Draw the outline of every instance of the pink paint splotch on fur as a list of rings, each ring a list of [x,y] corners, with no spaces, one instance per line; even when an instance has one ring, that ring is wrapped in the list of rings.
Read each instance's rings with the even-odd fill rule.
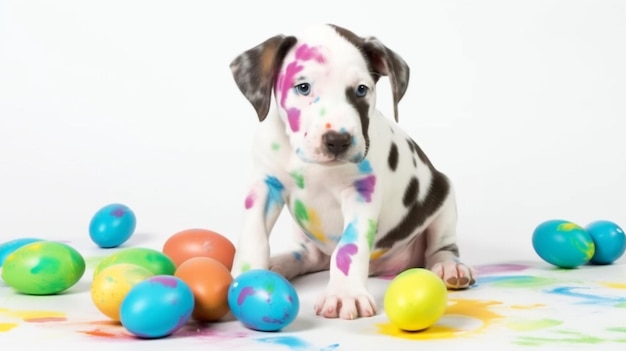
[[[300,110],[296,108],[288,108],[285,104],[289,90],[293,88],[296,78],[296,76],[304,67],[298,62],[314,60],[320,63],[325,63],[325,58],[316,47],[310,47],[305,44],[303,44],[297,48],[295,54],[295,60],[287,65],[284,72],[279,75],[276,85],[276,89],[280,94],[280,106],[284,108],[287,113],[287,117],[290,128],[293,132],[298,132],[300,129]]]
[[[257,195],[253,192],[250,192],[246,198],[245,199],[245,204],[244,202],[245,209],[249,209],[253,207],[255,202],[256,196]]]
[[[349,273],[352,261],[352,256],[358,253],[358,248],[355,244],[351,243],[342,246],[339,249],[336,256],[336,263],[337,267],[346,277]]]

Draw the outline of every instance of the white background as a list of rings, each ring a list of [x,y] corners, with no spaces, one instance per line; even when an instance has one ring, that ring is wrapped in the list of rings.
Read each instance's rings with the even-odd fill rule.
[[[463,257],[471,264],[490,256],[513,260],[533,256],[530,238],[535,225],[546,219],[565,218],[583,225],[594,219],[611,219],[626,226],[626,141],[624,137],[626,113],[626,4],[622,1],[433,1],[367,0],[299,2],[289,1],[78,1],[0,1],[0,241],[26,236],[65,238],[92,248],[86,229],[94,211],[111,202],[123,202],[134,210],[138,219],[136,235],[127,245],[142,245],[151,239],[159,244],[176,231],[193,227],[211,228],[235,240],[239,233],[250,164],[251,137],[258,122],[254,111],[235,86],[228,65],[241,52],[278,33],[291,34],[307,24],[330,21],[364,35],[374,35],[405,58],[413,70],[409,89],[400,106],[400,124],[412,134],[438,168],[448,174],[456,184],[459,204],[459,238]],[[282,216],[271,240],[279,247],[290,234],[290,218]],[[390,93],[387,79],[379,83],[379,108],[391,117]]]

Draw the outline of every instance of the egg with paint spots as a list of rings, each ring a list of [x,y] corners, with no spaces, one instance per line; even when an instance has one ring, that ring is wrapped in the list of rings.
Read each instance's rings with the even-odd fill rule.
[[[228,290],[228,304],[233,315],[245,326],[250,329],[260,331],[279,331],[293,322],[299,313],[299,298],[296,290],[290,282],[279,274],[269,270],[254,269],[245,272],[234,278]]]
[[[19,248],[28,244],[40,241],[43,239],[35,238],[20,238],[18,239],[10,240],[0,245],[0,267],[2,267],[3,263],[7,256]]]
[[[190,320],[194,307],[194,298],[191,288],[179,277],[164,275],[158,275],[147,279],[133,286],[127,294],[120,307],[120,321],[123,327],[135,336],[143,338],[159,338],[169,336],[181,328]]]
[[[121,204],[115,203],[104,206],[95,213],[89,224],[89,232],[91,240],[97,245],[102,248],[112,248],[117,247],[126,242],[132,235],[136,227],[136,217],[133,211],[128,206]]]
[[[401,330],[408,331],[420,331],[431,327],[441,318],[444,313],[447,306],[447,289],[442,279],[430,270],[421,268],[412,268],[404,271],[395,277],[390,283],[384,295],[384,309],[391,323]]]
[[[95,306],[106,316],[115,321],[119,321],[120,317],[120,310],[122,302],[132,287],[142,281],[154,276],[152,272],[141,266],[130,264],[121,264],[108,266],[95,276],[91,284],[90,291],[90,295]]]
[[[622,228],[612,221],[606,220],[598,220],[588,224],[585,228],[593,240],[595,247],[595,251],[593,256],[590,260],[590,263],[600,265],[604,265],[611,264],[622,256],[626,249],[626,236]]]
[[[2,277],[6,284],[21,293],[32,295],[48,295],[60,293],[75,285],[82,278],[86,267],[84,258],[77,250],[67,244],[51,241],[40,241],[25,245],[12,252],[5,260],[2,270]]]
[[[580,226],[570,221],[558,219],[543,221],[535,229],[532,236],[532,244],[535,251],[543,260],[555,266],[562,268],[575,268],[581,265],[588,263],[595,253],[595,245],[592,238],[586,230]]]
[[[176,266],[180,266],[185,261],[194,257],[207,257],[215,259],[222,263],[228,270],[232,269],[235,252],[235,246],[228,238],[212,230],[197,228],[199,229],[189,229],[178,232],[169,237],[163,245],[163,253],[172,259]]]
[[[129,248],[123,249],[102,259],[95,269],[93,275],[94,277],[101,271],[107,267],[116,264],[124,263],[142,266],[150,271],[155,275],[172,275],[175,273],[176,267],[171,259],[163,253],[155,249],[138,247]]]
[[[214,259],[207,257],[194,257],[183,262],[176,270],[175,276],[180,278],[187,283],[192,290],[195,300],[195,306],[192,316],[195,320],[205,322],[210,322],[219,320],[229,312],[228,299],[227,300],[228,289],[233,279],[229,270],[220,262]]]

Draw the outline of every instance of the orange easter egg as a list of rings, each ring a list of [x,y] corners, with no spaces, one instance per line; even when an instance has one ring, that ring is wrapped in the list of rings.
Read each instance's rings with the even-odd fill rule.
[[[205,322],[211,322],[219,320],[229,312],[228,297],[228,289],[233,279],[228,269],[220,261],[207,257],[194,257],[183,262],[176,270],[175,275],[186,283],[193,292],[195,303],[192,316],[195,320]]]
[[[232,267],[235,253],[235,247],[229,239],[217,232],[205,229],[188,229],[177,233],[168,238],[164,244],[163,249],[163,253],[171,259],[177,267],[187,260],[194,257],[207,257],[215,259],[222,263],[229,271]]]

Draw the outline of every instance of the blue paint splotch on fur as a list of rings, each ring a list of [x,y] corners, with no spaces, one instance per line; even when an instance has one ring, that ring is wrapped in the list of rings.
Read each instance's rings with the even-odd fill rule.
[[[364,160],[357,164],[360,173],[366,174],[372,172],[372,168],[370,162],[366,159],[364,159]]]
[[[371,202],[372,196],[375,189],[376,180],[376,176],[370,175],[355,181],[354,185],[359,195],[361,200],[365,202]]]
[[[348,224],[344,230],[344,231],[341,237],[340,242],[343,244],[355,243],[357,240],[358,233],[356,224],[356,220],[354,220]]]
[[[280,336],[276,337],[259,338],[256,341],[267,344],[278,345],[288,348],[288,350],[299,351],[331,351],[336,350],[339,346],[339,344],[332,344],[321,348],[314,345],[304,340],[297,337],[291,336]]]
[[[267,185],[268,189],[268,195],[265,206],[265,211],[266,215],[273,207],[281,207],[284,203],[283,194],[284,186],[277,177],[271,176],[267,176],[265,180],[265,184]]]

